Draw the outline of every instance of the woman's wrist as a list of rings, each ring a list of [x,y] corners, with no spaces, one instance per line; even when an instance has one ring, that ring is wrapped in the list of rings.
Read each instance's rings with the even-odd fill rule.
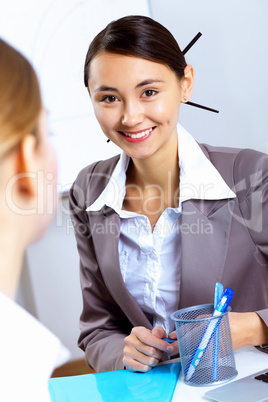
[[[263,320],[257,313],[252,313],[256,315],[255,319],[257,324],[256,323],[258,330],[257,328],[257,332],[255,336],[256,337],[254,345],[257,345],[268,344],[268,328],[264,321]]]
[[[233,344],[234,350],[235,350],[243,346],[250,345],[256,346],[257,345],[268,343],[268,330],[266,325],[259,315],[255,312],[237,313],[233,312],[228,314],[229,316],[230,325]]]
[[[244,323],[245,325],[243,329],[245,337],[244,343],[245,344],[241,346],[248,345],[253,345],[253,346],[262,344],[268,342],[268,330],[266,325],[259,315],[255,312],[250,312],[248,313],[243,313],[245,314],[244,319]]]

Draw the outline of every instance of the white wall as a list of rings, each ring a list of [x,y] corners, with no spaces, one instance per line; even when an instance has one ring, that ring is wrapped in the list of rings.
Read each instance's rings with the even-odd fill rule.
[[[268,123],[268,85],[267,78],[268,56],[267,46],[268,40],[268,4],[267,0],[166,0],[150,0],[152,17],[168,28],[174,35],[182,50],[200,30],[202,36],[186,55],[186,61],[194,66],[195,72],[195,89],[191,100],[219,110],[219,114],[199,110],[187,105],[182,106],[180,119],[182,123],[198,141],[216,145],[222,145],[255,149],[268,153],[268,135],[267,131]]]
[[[268,118],[267,108],[268,104],[266,71],[268,64],[268,54],[267,50],[268,28],[267,24],[268,4],[267,0],[226,0],[222,1],[208,0],[150,0],[152,16],[171,30],[183,49],[199,30],[203,35],[186,56],[188,62],[193,64],[195,68],[196,85],[192,100],[220,110],[219,115],[183,105],[181,109],[181,122],[199,141],[219,145],[250,147],[266,152],[268,138],[267,134]],[[58,213],[44,238],[27,251],[28,266],[25,270],[20,295],[21,303],[27,307],[46,325],[61,338],[65,345],[71,350],[73,359],[82,356],[76,345],[79,332],[78,323],[81,310],[81,296],[79,282],[79,261],[73,231],[70,225],[70,219],[66,211],[68,200],[63,199],[59,207]]]

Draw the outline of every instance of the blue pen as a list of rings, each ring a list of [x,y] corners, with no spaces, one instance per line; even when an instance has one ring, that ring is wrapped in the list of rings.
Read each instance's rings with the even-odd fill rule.
[[[219,324],[218,326],[214,331],[213,346],[213,353],[212,374],[212,379],[213,381],[217,381],[218,377],[218,364],[219,344]],[[214,299],[214,308],[215,310],[220,300],[224,291],[224,286],[220,283],[216,282],[215,286]]]
[[[204,354],[213,334],[214,330],[216,329],[218,325],[220,320],[215,320],[210,321],[204,331],[199,343],[186,374],[185,377],[187,381],[191,378],[195,371],[201,359]],[[226,288],[222,296],[220,301],[217,306],[212,315],[213,316],[221,315],[222,313],[226,312],[234,293],[232,289]]]

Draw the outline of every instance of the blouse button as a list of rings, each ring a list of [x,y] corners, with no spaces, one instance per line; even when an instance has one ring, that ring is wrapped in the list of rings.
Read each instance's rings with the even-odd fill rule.
[[[156,254],[154,253],[156,252],[151,252],[149,255],[152,260],[156,260],[157,258]]]

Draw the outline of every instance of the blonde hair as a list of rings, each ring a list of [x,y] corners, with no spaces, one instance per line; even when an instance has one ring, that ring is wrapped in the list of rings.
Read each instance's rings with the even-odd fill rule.
[[[33,68],[25,57],[11,46],[0,38],[0,158],[14,149],[21,141],[27,133],[31,133],[35,134],[40,113],[41,112],[42,104],[39,85],[37,77]]]

